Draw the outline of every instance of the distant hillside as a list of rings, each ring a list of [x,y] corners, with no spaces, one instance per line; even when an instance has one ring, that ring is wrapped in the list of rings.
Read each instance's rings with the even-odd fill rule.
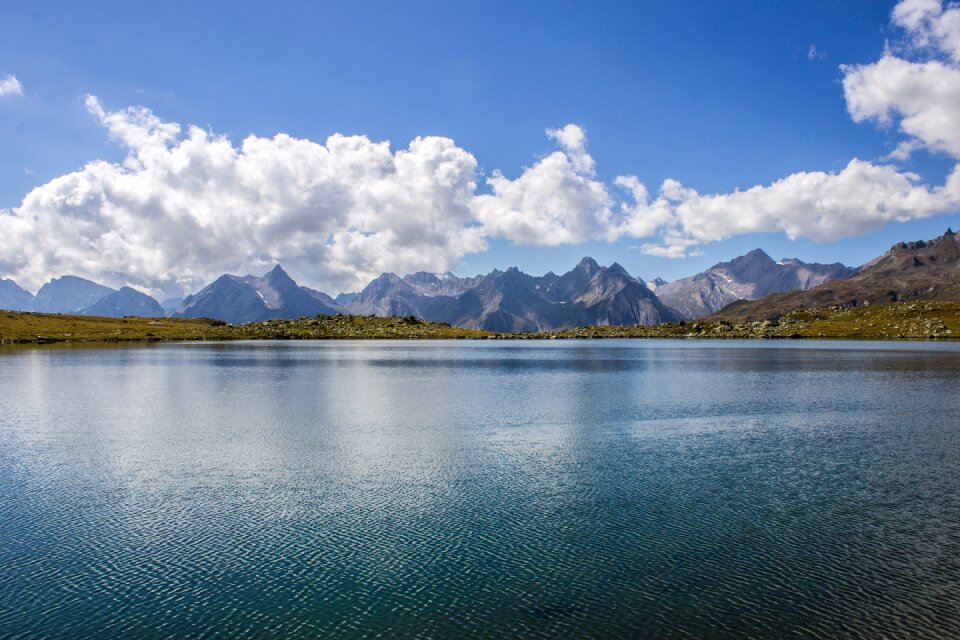
[[[928,242],[921,241],[895,244],[887,253],[864,266],[857,274],[845,279],[832,281],[804,291],[775,294],[760,300],[735,302],[713,316],[713,318],[733,321],[769,319],[777,318],[794,310],[833,306],[852,307],[898,301],[923,300],[960,300],[960,243],[956,234],[949,229],[944,235]]]
[[[684,320],[708,316],[739,300],[755,300],[777,292],[808,289],[828,281],[849,277],[857,271],[839,263],[829,264],[808,264],[795,259],[788,259],[777,263],[759,248],[728,262],[719,263],[699,274],[669,283],[657,284],[655,292],[662,302],[676,311]]]

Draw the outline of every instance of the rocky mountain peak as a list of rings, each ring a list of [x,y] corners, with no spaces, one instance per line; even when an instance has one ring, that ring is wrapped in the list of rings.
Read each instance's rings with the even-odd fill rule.
[[[898,268],[903,269],[922,266],[929,264],[952,264],[960,261],[960,238],[949,228],[944,235],[928,241],[922,240],[896,243],[884,256],[866,266],[872,269]]]
[[[632,277],[623,266],[616,262],[613,262],[607,269],[607,273],[614,274],[622,275],[628,278],[632,278]]]
[[[583,257],[576,266],[575,269],[591,276],[601,269],[600,267],[594,259],[590,257]]]
[[[268,273],[264,274],[263,279],[273,282],[276,281],[293,281],[280,264],[276,264]]]

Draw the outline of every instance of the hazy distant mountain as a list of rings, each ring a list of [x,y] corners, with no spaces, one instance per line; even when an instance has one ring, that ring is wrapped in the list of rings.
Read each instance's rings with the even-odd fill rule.
[[[173,298],[168,298],[161,301],[160,304],[166,316],[172,315],[183,302],[185,298],[181,297],[175,297]]]
[[[331,310],[337,313],[345,313],[346,311],[336,300],[327,294],[301,285],[300,289],[316,300],[320,302]]]
[[[733,320],[752,320],[778,317],[792,310],[837,305],[852,306],[918,299],[947,300],[960,300],[960,240],[950,229],[944,235],[927,242],[921,241],[896,244],[885,254],[863,266],[855,275],[845,279],[827,282],[808,290],[777,294],[751,302],[739,302],[722,310],[716,317]]]
[[[5,279],[0,279],[0,309],[20,311],[26,311],[31,309],[34,298],[33,294],[19,287],[13,280]]]
[[[551,273],[538,277],[527,275],[514,268],[468,278],[459,278],[451,274],[415,273],[402,278],[394,274],[383,274],[345,303],[351,313],[382,315],[413,315],[429,320],[471,328],[480,328],[497,331],[524,331],[547,330],[584,325],[657,324],[675,317],[642,282],[632,277],[620,266],[601,267],[590,258],[584,258],[575,269],[561,276]]]
[[[358,292],[345,292],[337,295],[334,300],[339,306],[344,306],[358,296]]]
[[[646,283],[647,286],[650,290],[655,291],[664,285],[669,284],[667,281],[659,277],[657,277],[652,280]]]
[[[262,277],[226,275],[222,276],[196,294],[187,297],[174,313],[173,317],[207,317],[219,319],[235,324],[273,319],[289,319],[320,314],[333,315],[347,312],[325,294],[301,287],[278,265]]]
[[[92,305],[79,311],[80,315],[85,315],[109,317],[138,316],[143,317],[162,317],[166,315],[159,303],[152,297],[129,287],[124,287],[105,296]]]
[[[340,295],[336,299],[352,313],[360,315],[397,316],[415,316],[428,319],[439,314],[455,313],[448,298],[456,298],[483,281],[484,275],[471,278],[459,278],[449,273],[439,275],[425,272],[418,272],[402,278],[392,273],[385,273],[371,281],[362,291],[346,296]]]
[[[808,264],[795,259],[787,259],[777,263],[759,248],[730,261],[716,264],[700,274],[657,286],[655,292],[662,302],[676,311],[685,319],[699,318],[712,314],[738,300],[755,300],[777,292],[808,289],[828,281],[849,277],[857,271],[839,263],[831,264]]]
[[[79,277],[67,275],[59,278],[55,278],[41,287],[33,302],[32,310],[37,312],[54,313],[78,313],[94,304],[102,298],[116,291],[115,290]]]

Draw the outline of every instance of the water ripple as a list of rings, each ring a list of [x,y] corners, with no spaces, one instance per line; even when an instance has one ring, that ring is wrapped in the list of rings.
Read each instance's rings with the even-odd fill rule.
[[[124,351],[43,352],[0,362],[0,638],[338,637],[723,638],[939,638],[960,636],[960,395],[960,354],[949,350],[905,352],[832,349],[709,347],[609,343],[599,347],[357,345],[166,347]]]

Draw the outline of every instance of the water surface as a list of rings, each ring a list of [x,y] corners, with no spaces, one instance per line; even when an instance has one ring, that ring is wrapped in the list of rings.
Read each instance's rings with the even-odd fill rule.
[[[960,345],[916,344],[646,341],[522,342],[359,342],[190,344],[98,349],[6,349],[0,356],[0,637],[583,637],[956,637],[960,626]]]

